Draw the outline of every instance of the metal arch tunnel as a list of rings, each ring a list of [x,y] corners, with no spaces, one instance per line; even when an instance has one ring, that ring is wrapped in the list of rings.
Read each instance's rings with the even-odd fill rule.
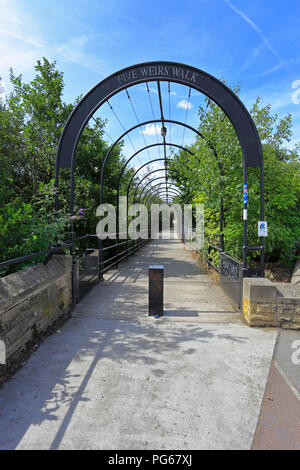
[[[129,195],[136,176],[140,170],[159,160],[164,161],[165,168],[156,171],[165,171],[165,177],[161,177],[165,182],[165,196],[167,203],[172,192],[168,185],[172,172],[168,166],[169,160],[166,150],[168,146],[178,148],[182,151],[193,155],[189,149],[171,142],[166,142],[166,123],[180,126],[193,132],[200,138],[205,140],[204,136],[196,129],[184,122],[165,118],[163,109],[160,83],[165,82],[182,84],[205,95],[223,110],[231,122],[235,130],[241,146],[243,159],[243,184],[247,191],[247,176],[249,167],[260,167],[260,218],[264,221],[264,169],[262,147],[255,125],[249,113],[239,99],[225,84],[203,71],[186,65],[173,62],[150,62],[137,65],[121,70],[110,76],[98,84],[86,95],[82,99],[74,109],[67,122],[60,138],[57,155],[55,186],[59,189],[59,168],[71,168],[70,189],[70,210],[72,216],[74,211],[75,163],[75,157],[78,141],[83,130],[94,113],[106,102],[111,106],[108,100],[118,93],[125,90],[129,99],[128,89],[138,84],[146,83],[148,91],[148,82],[153,82],[157,84],[160,110],[161,115],[159,119],[152,119],[141,122],[124,131],[113,143],[109,149],[104,159],[101,171],[100,205],[104,202],[104,186],[106,165],[115,146],[126,136],[136,129],[152,124],[160,124],[163,142],[144,146],[138,150],[127,159],[121,170],[118,178],[117,193],[117,199],[119,203],[121,179],[128,164],[140,153],[158,146],[162,146],[164,151],[164,158],[150,160],[136,170],[127,187],[127,197]],[[155,190],[162,182],[153,186],[153,182],[160,178],[153,178],[145,184],[144,182],[154,171],[149,171],[135,186],[133,202],[137,196],[139,202],[144,201],[148,204],[155,198],[161,199],[163,193]],[[248,201],[244,197],[243,204],[243,275],[252,275],[247,266],[247,251],[253,249],[258,249],[261,254],[261,264],[260,275],[263,276],[264,268],[264,238],[260,237],[260,246],[254,247],[247,246],[247,207]],[[222,231],[223,218],[222,195],[223,180],[221,177],[220,232],[220,240],[221,250],[224,251],[224,241]],[[99,239],[99,279],[101,279],[104,271],[103,256],[105,248]],[[220,176],[224,175],[223,164],[216,151],[210,142],[205,141],[214,154],[220,170]],[[119,204],[117,204],[117,223],[116,246],[118,252],[119,228]],[[55,205],[58,209],[59,194],[57,189]],[[120,261],[117,254],[114,265]],[[177,196],[181,193],[174,191],[173,196]]]
[[[181,194],[179,191],[171,190],[167,192],[166,190],[162,188],[163,189],[158,189],[151,194],[148,198],[144,200],[145,204],[147,207],[151,207],[151,205],[155,199],[155,198],[159,197],[160,198],[165,197],[168,195],[172,198],[180,196]],[[168,204],[167,200],[164,201]]]

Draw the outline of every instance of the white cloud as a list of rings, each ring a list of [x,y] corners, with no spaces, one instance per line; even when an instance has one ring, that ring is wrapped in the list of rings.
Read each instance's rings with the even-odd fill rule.
[[[18,3],[13,0],[1,0],[0,35],[0,74],[7,82],[7,92],[9,92],[11,87],[9,81],[8,71],[11,66],[16,73],[21,73],[26,75],[26,71],[32,71],[33,67],[36,63],[43,55],[49,57],[49,52],[46,48],[44,41],[40,38],[40,26],[25,9],[22,9]]]
[[[271,74],[281,69],[285,65],[281,64],[277,64],[276,66],[272,68],[267,70],[264,72],[258,75],[261,76],[266,76]]]
[[[300,140],[298,139],[292,139],[291,141],[287,142],[285,142],[285,147],[289,150],[295,150],[296,145],[299,145],[300,144]]]
[[[141,132],[142,134],[152,136],[157,134],[160,135],[161,128],[162,127],[157,124],[146,124],[145,129],[140,130],[140,134]]]
[[[279,62],[281,66],[282,67],[286,67],[285,63],[281,58],[274,48],[272,47],[260,28],[244,13],[240,10],[235,7],[230,1],[231,0],[224,0],[227,5],[238,15],[246,21],[257,33],[258,34],[265,45]]]
[[[23,9],[13,0],[1,0],[0,37],[1,46],[0,49],[0,75],[8,78],[7,70],[11,67],[18,73],[26,74],[27,70],[32,70],[37,61],[43,56],[47,57],[51,60],[56,59],[58,55],[65,61],[76,63],[102,76],[107,75],[107,71],[103,63],[95,57],[86,53],[85,47],[91,38],[100,37],[116,46],[120,45],[107,36],[101,33],[97,33],[92,35],[81,35],[67,40],[57,47],[53,43],[51,46],[45,43],[42,37],[43,33],[40,29],[40,25],[35,19],[27,10]]]
[[[259,88],[251,90],[251,92],[241,94],[241,98],[247,109],[251,109],[258,96],[261,98],[260,106],[265,106],[269,103],[271,106],[271,112],[276,112],[280,110],[284,113],[289,111],[288,107],[291,106],[291,95],[290,90],[285,88],[277,90],[271,89],[267,89],[267,87],[262,88],[264,89]]]
[[[86,68],[102,76],[106,76],[105,65],[97,59],[86,54],[84,50],[84,47],[88,42],[91,38],[90,36],[78,36],[70,39],[65,43],[58,47],[57,51],[61,56],[64,60],[68,61],[73,62]]]
[[[42,48],[43,47],[43,43],[38,38],[34,37],[28,36],[19,32],[13,31],[0,26],[0,33],[4,35],[10,36],[23,42],[38,48]]]
[[[184,99],[178,102],[176,107],[184,109],[192,109],[193,106],[192,103]]]
[[[39,48],[44,47],[44,43],[39,36],[39,32],[40,26],[33,18],[26,9],[22,9],[15,0],[1,0],[0,34],[1,34],[18,40],[26,44]]]
[[[23,73],[25,69],[32,69],[37,60],[39,56],[36,51],[31,49],[25,50],[17,49],[13,47],[2,47],[0,54],[1,71],[0,73],[4,74],[11,67],[19,73]]]

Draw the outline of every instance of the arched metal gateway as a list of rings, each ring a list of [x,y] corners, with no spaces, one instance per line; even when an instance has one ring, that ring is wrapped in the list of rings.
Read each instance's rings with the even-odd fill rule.
[[[199,130],[182,121],[167,119],[163,107],[161,88],[161,82],[175,83],[187,86],[189,90],[189,98],[192,89],[203,94],[218,105],[229,118],[237,134],[242,151],[243,161],[243,183],[244,193],[247,194],[247,176],[249,167],[260,167],[260,218],[264,221],[264,168],[262,147],[256,127],[249,113],[238,97],[223,83],[202,70],[180,63],[159,61],[138,64],[121,70],[111,75],[99,83],[85,95],[72,112],[61,135],[57,155],[55,184],[57,189],[56,196],[56,206],[58,208],[59,168],[67,168],[71,169],[70,192],[70,207],[72,216],[74,209],[74,172],[76,165],[76,150],[79,139],[84,128],[88,122],[104,103],[108,103],[110,107],[109,99],[124,90],[131,99],[128,90],[136,85],[145,83],[149,93],[148,83],[155,83],[160,112],[159,118],[155,118],[152,108],[152,119],[141,122],[137,117],[138,124],[127,129],[122,126],[124,131],[112,144],[104,159],[101,172],[100,204],[104,202],[104,183],[106,175],[106,167],[115,146],[132,132],[147,125],[161,126],[161,142],[144,146],[134,152],[126,161],[120,172],[118,180],[116,208],[118,212],[118,203],[120,195],[120,181],[128,164],[141,152],[159,148],[163,148],[163,158],[154,158],[136,169],[127,189],[127,195],[129,195],[132,183],[140,174],[140,170],[145,170],[147,166],[160,160],[165,164],[161,170],[152,171],[142,177],[135,189],[133,200],[144,201],[148,204],[155,200],[164,200],[168,202],[180,193],[177,189],[171,188],[172,172],[168,166],[171,157],[166,155],[169,148],[179,149],[191,154],[189,149],[181,145],[166,140],[166,124],[178,126],[193,132],[199,138],[205,139]],[[263,276],[264,270],[264,237],[260,238],[260,245],[253,247],[247,245],[247,198],[241,196],[241,209],[243,209],[243,261],[240,272],[236,268],[236,261],[227,256],[226,260],[221,256],[220,270],[225,280],[225,288],[230,280],[234,280],[235,284],[241,286],[241,279],[246,276],[258,275]],[[120,256],[119,247],[126,242],[119,242],[119,223],[117,219],[117,233],[114,256],[111,264],[105,266],[103,258],[104,246],[99,239],[99,280],[107,269],[128,256]],[[259,271],[247,267],[247,250],[259,250],[261,254],[261,266]],[[220,217],[220,254],[226,256],[222,231],[223,225],[223,211],[221,194]],[[223,174],[222,162],[218,158],[214,148],[207,142],[217,159],[221,175]],[[159,176],[154,173],[164,170],[164,176],[160,177],[164,184],[155,183]],[[152,175],[151,181],[146,177]]]

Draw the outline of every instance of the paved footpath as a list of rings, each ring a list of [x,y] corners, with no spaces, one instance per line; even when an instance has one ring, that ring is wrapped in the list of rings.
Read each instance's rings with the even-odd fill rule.
[[[270,436],[274,429],[265,418],[270,411],[261,402],[274,405],[286,393],[277,390],[276,377],[269,382],[272,401],[266,397],[265,390],[276,344],[276,365],[287,373],[293,399],[297,400],[290,410],[294,417],[299,410],[299,400],[295,392],[300,383],[294,377],[300,366],[290,365],[290,343],[284,345],[284,336],[277,342],[278,330],[249,328],[242,323],[240,316],[220,289],[202,270],[191,254],[179,240],[156,240],[147,245],[116,270],[108,271],[103,283],[97,285],[75,308],[71,319],[36,350],[26,364],[0,391],[0,449],[251,449],[252,445],[262,449],[266,445],[274,445],[274,437]],[[165,316],[159,319],[149,318],[147,314],[148,296],[148,268],[149,264],[165,264]],[[291,446],[299,447],[299,420],[289,432]],[[282,419],[273,409],[274,419]],[[300,338],[299,333],[292,333],[294,338]]]

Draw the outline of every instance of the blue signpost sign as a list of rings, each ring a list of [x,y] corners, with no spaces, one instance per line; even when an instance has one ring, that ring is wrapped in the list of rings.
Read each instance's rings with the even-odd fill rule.
[[[244,184],[243,187],[243,204],[247,204],[247,184]]]

